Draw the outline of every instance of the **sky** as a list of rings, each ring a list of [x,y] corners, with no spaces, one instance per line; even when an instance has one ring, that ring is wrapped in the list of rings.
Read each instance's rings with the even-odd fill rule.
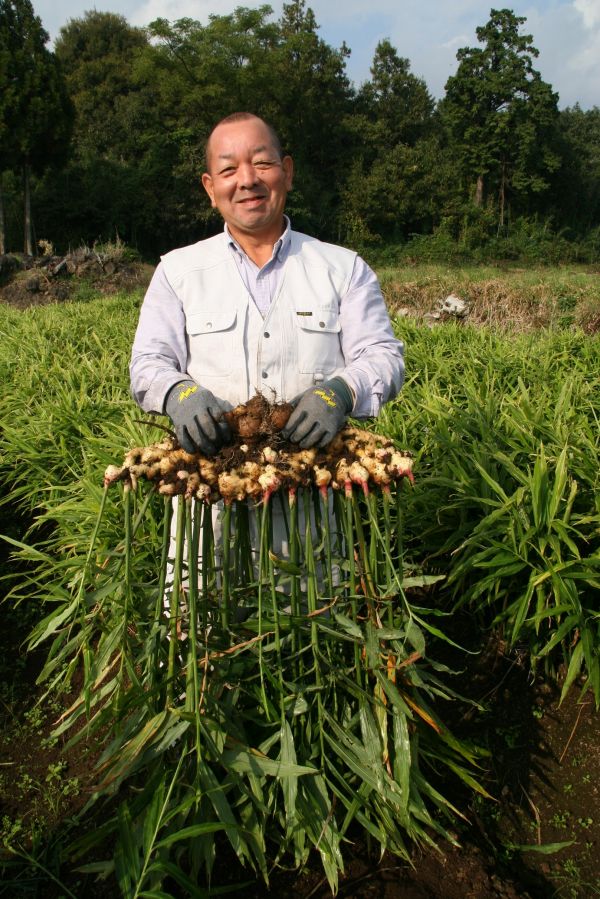
[[[534,66],[558,94],[560,109],[579,103],[584,110],[600,105],[600,0],[504,0],[366,0],[308,0],[320,27],[319,35],[332,46],[339,48],[344,41],[352,51],[347,66],[348,76],[358,85],[369,78],[369,69],[377,42],[388,37],[401,56],[408,58],[414,74],[423,78],[435,98],[443,97],[446,79],[456,71],[456,53],[459,47],[477,47],[476,28],[488,22],[491,8],[510,8],[515,14],[527,18],[521,33],[533,34],[533,44],[541,52]],[[133,25],[144,26],[159,17],[172,21],[186,16],[206,24],[209,14],[229,14],[238,6],[254,8],[264,4],[252,0],[99,0],[32,0],[35,11],[53,40],[68,19],[81,17],[87,9],[120,13]],[[282,3],[271,0],[275,18],[281,14]]]

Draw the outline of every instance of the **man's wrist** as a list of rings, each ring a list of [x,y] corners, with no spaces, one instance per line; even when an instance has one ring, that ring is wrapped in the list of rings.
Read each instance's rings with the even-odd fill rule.
[[[344,411],[348,414],[352,411],[354,404],[354,400],[353,391],[344,379],[337,376],[327,381],[327,386],[334,390],[344,406]]]

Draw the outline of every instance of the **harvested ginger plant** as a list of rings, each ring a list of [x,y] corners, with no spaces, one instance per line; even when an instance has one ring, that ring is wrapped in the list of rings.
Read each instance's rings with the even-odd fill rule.
[[[84,658],[82,694],[62,717],[60,733],[87,718],[79,733],[106,739],[98,795],[112,795],[121,784],[136,784],[135,801],[123,800],[117,821],[127,820],[127,846],[138,833],[145,843],[135,853],[161,852],[129,891],[157,895],[167,875],[185,886],[210,871],[226,836],[241,863],[266,879],[274,862],[270,847],[300,870],[317,848],[332,895],[337,890],[347,829],[362,824],[384,849],[409,859],[408,842],[431,844],[433,834],[454,840],[442,823],[452,805],[424,780],[428,764],[472,783],[472,748],[463,749],[436,718],[434,702],[452,697],[426,657],[428,624],[407,596],[402,529],[405,479],[412,479],[411,460],[387,438],[347,426],[322,450],[302,450],[280,437],[289,409],[269,406],[260,396],[229,413],[234,440],[213,458],[184,452],[172,438],[127,452],[122,466],[109,466],[93,542],[101,532],[111,483],[122,482],[123,539],[107,518],[105,531],[119,544],[103,557],[93,544],[81,580],[74,581],[75,601],[55,619],[59,628],[70,613],[69,634],[83,621],[79,645],[74,637],[55,642],[48,671],[64,661],[71,671],[78,657]],[[146,847],[149,819],[158,837],[155,849]],[[419,578],[411,568],[410,584],[425,586],[439,576]],[[190,501],[173,503],[172,495],[184,496]],[[223,498],[223,509],[208,505]]]
[[[393,482],[405,477],[412,479],[412,460],[409,454],[399,451],[388,438],[351,427],[343,428],[325,448],[300,450],[296,445],[283,440],[280,433],[293,409],[290,404],[270,405],[263,396],[258,395],[225,415],[235,436],[234,442],[222,448],[215,457],[209,458],[185,452],[171,437],[146,447],[137,447],[128,452],[121,467],[110,465],[105,472],[105,486],[120,480],[134,488],[140,478],[153,482],[162,495],[183,495],[208,502],[268,499],[272,493],[281,488],[289,490],[314,485],[324,492],[328,487],[349,492],[355,483],[368,492],[370,484],[386,489]]]

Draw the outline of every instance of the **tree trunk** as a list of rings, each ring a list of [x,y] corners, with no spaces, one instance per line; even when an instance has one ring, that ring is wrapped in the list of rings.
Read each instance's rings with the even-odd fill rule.
[[[30,186],[30,166],[27,161],[23,167],[23,182],[24,204],[24,253],[33,257],[34,253],[32,231],[31,207]]]
[[[483,175],[478,175],[477,179],[475,195],[475,205],[478,207],[483,207],[483,202],[484,180]]]
[[[504,231],[505,209],[505,166],[503,162],[501,172],[501,178],[499,196],[499,213],[498,236]]]
[[[2,174],[0,171],[0,255],[4,255],[6,252],[5,227],[4,207],[3,200],[3,193]]]

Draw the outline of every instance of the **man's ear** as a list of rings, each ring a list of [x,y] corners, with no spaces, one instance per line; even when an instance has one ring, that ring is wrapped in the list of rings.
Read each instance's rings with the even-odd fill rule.
[[[203,173],[201,180],[202,184],[208,195],[210,199],[212,207],[216,208],[214,197],[214,191],[213,187],[212,178],[209,173]]]
[[[286,186],[287,190],[291,190],[293,183],[294,166],[292,157],[288,155],[283,157],[282,162],[282,168],[285,175],[286,181]]]

